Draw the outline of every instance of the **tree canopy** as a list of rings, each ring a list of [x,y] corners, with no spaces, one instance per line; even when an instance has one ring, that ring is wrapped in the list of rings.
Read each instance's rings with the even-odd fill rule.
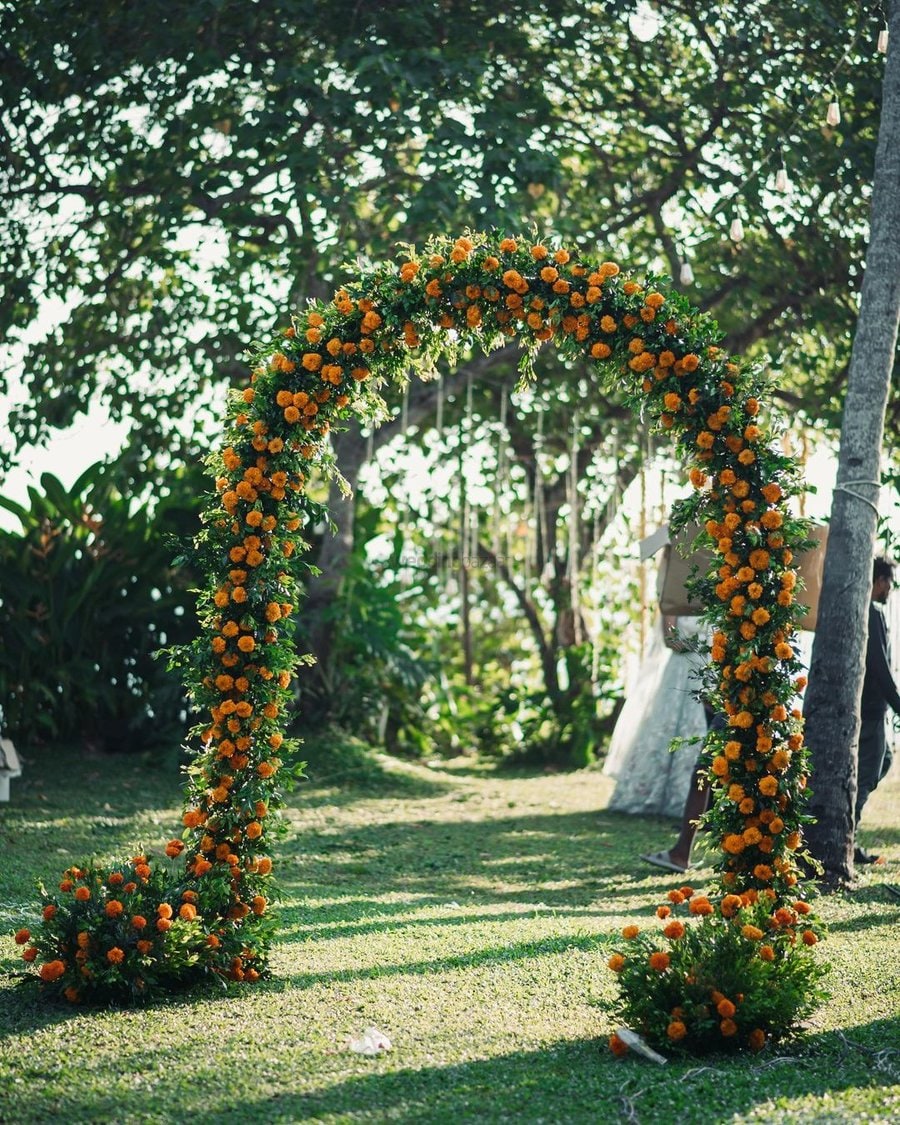
[[[397,242],[419,242],[437,230],[535,225],[676,277],[689,260],[697,281],[688,290],[721,321],[729,348],[767,352],[784,373],[782,393],[796,407],[833,414],[839,401],[856,311],[879,103],[876,7],[824,0],[806,5],[659,2],[659,31],[649,42],[637,37],[632,4],[526,0],[508,11],[479,0],[274,0],[72,4],[65,0],[0,5],[3,80],[0,89],[0,267],[4,283],[0,328],[12,345],[2,382],[18,402],[10,417],[13,442],[36,441],[96,400],[132,422],[144,451],[177,450],[176,426],[189,409],[242,372],[246,342],[268,333],[307,298],[327,295],[341,278],[341,263],[359,254],[376,260]],[[788,196],[774,189],[774,175],[783,159],[793,185]],[[825,127],[825,103],[837,96],[843,123]],[[743,219],[744,238],[728,238],[735,217]]]

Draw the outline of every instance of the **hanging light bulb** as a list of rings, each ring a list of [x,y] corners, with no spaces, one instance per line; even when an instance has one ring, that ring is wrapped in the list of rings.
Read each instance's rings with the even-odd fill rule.
[[[744,230],[742,222],[739,217],[735,217],[731,223],[729,235],[734,242],[739,242],[743,240],[744,236]]]
[[[776,191],[783,193],[787,193],[790,189],[790,183],[786,168],[783,163],[779,168],[776,173],[774,186]]]
[[[826,116],[826,124],[832,127],[836,126],[840,123],[841,119],[840,107],[836,95],[828,105]]]
[[[680,285],[691,285],[694,280],[694,272],[691,265],[687,260],[681,264],[679,276]]]
[[[877,50],[879,53],[886,54],[888,49],[889,34],[889,30],[886,25],[879,33],[877,44]]]

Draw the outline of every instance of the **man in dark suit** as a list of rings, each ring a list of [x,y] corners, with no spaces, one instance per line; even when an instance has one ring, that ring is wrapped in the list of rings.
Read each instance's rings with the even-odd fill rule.
[[[888,707],[900,716],[900,696],[891,671],[888,631],[883,609],[893,585],[893,565],[884,558],[877,558],[873,566],[873,583],[868,622],[868,638],[865,673],[861,703],[861,725],[858,749],[857,793],[855,815],[857,829],[866,800],[887,772],[891,763],[885,731],[885,720]],[[855,849],[855,862],[865,864],[878,862],[879,857],[872,855],[857,845]]]

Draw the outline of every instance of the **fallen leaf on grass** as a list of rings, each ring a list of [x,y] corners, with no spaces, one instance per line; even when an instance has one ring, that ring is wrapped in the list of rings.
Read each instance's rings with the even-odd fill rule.
[[[351,1037],[348,1045],[351,1052],[367,1056],[375,1056],[390,1050],[392,1046],[390,1039],[376,1027],[369,1027],[363,1031],[362,1035],[358,1038]]]

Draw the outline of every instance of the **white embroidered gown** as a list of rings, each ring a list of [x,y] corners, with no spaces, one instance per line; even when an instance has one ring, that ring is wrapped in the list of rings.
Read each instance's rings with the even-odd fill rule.
[[[699,685],[696,674],[702,664],[700,657],[692,652],[678,653],[664,645],[661,623],[656,621],[649,647],[614,729],[603,773],[616,778],[616,786],[608,807],[611,812],[681,817],[702,740],[708,729],[703,705],[695,699],[693,693]],[[698,626],[697,618],[683,617],[677,620],[678,633],[686,638],[697,638]],[[669,747],[675,737],[697,739],[671,753]]]

